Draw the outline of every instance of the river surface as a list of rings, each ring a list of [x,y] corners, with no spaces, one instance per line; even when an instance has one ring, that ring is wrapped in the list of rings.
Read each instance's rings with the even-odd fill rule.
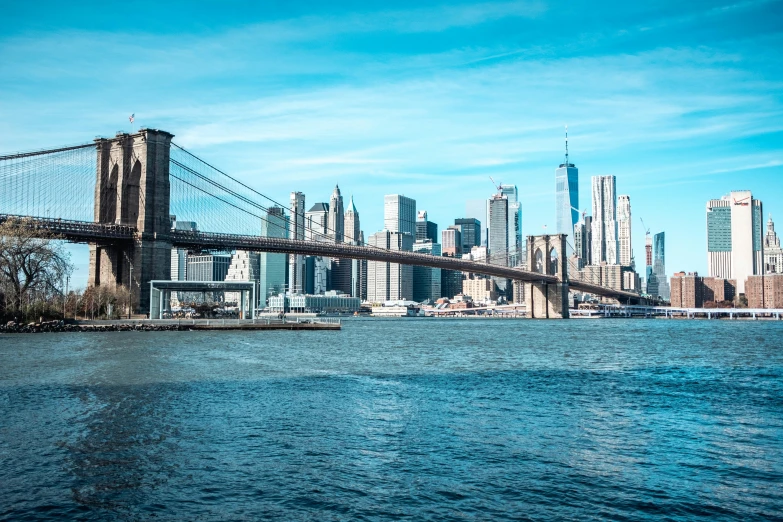
[[[342,520],[456,520],[651,519],[769,520],[783,517],[783,322],[638,320],[528,321],[524,320],[348,319],[341,332],[139,332],[76,334],[0,335],[0,519],[5,520]]]

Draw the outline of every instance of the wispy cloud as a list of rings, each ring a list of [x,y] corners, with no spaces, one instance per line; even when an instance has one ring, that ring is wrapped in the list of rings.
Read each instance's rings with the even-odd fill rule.
[[[402,33],[411,33],[441,31],[456,27],[473,26],[492,21],[516,17],[533,18],[539,16],[546,11],[546,4],[542,1],[511,1],[509,2],[487,2],[472,4],[444,4],[434,7],[423,7],[412,9],[382,11],[370,14],[352,15],[319,20],[319,25],[324,24],[325,32],[332,32],[336,30],[343,32],[371,32],[391,30]]]
[[[225,30],[162,34],[140,29],[118,33],[68,29],[46,34],[31,32],[0,40],[0,114],[0,149],[13,150],[85,140],[123,128],[131,111],[142,125],[174,131],[175,141],[282,201],[289,190],[306,188],[311,200],[326,198],[335,180],[355,195],[368,231],[378,227],[381,219],[375,204],[385,190],[413,194],[435,219],[447,223],[461,210],[463,201],[492,193],[487,175],[519,185],[527,227],[538,231],[542,223],[553,223],[553,170],[563,155],[563,124],[569,124],[571,157],[581,168],[583,198],[580,207],[589,206],[589,176],[601,173],[618,174],[618,190],[635,190],[634,206],[642,210],[666,197],[677,184],[688,184],[696,201],[712,196],[708,181],[727,173],[780,168],[783,74],[773,66],[783,35],[770,31],[757,37],[751,27],[739,37],[733,19],[769,5],[761,2],[704,6],[664,3],[655,7],[629,4],[598,24],[594,9],[532,1],[424,4],[411,9],[351,10],[337,6],[316,16],[285,17],[272,20],[245,20]],[[690,36],[703,14],[714,24]],[[735,31],[729,44],[720,39],[727,30]]]
[[[760,164],[742,165],[730,168],[718,169],[710,171],[710,175],[711,174],[727,173],[761,169],[767,168],[776,167],[783,165],[783,161],[779,160],[771,160]]]

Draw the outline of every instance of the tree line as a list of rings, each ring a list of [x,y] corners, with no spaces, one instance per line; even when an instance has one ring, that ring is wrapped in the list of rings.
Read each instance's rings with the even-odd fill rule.
[[[69,253],[58,236],[41,230],[30,219],[21,218],[6,220],[0,224],[0,320],[32,321],[68,318],[115,318],[127,313],[130,296],[127,286],[111,289],[104,287],[91,287],[84,290],[70,290],[67,285],[74,268]]]

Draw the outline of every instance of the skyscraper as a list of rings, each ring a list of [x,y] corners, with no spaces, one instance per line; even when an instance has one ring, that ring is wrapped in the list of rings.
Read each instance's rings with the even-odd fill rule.
[[[180,248],[173,248],[171,252],[171,280],[178,280],[182,281],[187,280],[186,274],[187,272],[187,258],[188,250]],[[197,224],[193,221],[178,221],[175,216],[171,215],[172,229],[177,230],[197,231]]]
[[[303,284],[304,292],[308,294],[323,294],[328,288],[330,281],[331,259],[320,256],[305,256],[305,283]],[[329,203],[320,202],[314,204],[305,214],[305,238],[310,241],[323,242],[334,242],[334,236],[329,230]]]
[[[413,296],[413,277],[412,266],[378,261],[368,261],[367,290],[367,300],[374,302],[383,302],[391,300],[411,300]],[[413,243],[413,235],[408,233],[393,232],[388,230],[383,230],[370,236],[368,245],[388,250],[401,250],[412,251]]]
[[[462,257],[464,241],[462,238],[461,227],[457,225],[449,226],[449,227],[441,232],[442,239],[441,250],[442,256],[453,257]],[[441,296],[451,298],[462,292],[462,279],[463,275],[461,271],[457,271],[441,269]],[[466,229],[472,229],[474,234],[478,232],[477,238],[480,240],[480,230],[476,230],[474,226],[467,226]],[[478,223],[478,219],[468,218],[472,221]]]
[[[783,273],[783,250],[781,247],[780,240],[777,235],[774,228],[774,224],[770,214],[767,225],[767,231],[764,240],[763,250],[765,269],[765,273]]]
[[[360,218],[352,197],[351,198],[344,216],[344,239],[346,243],[354,245],[363,244],[363,235],[360,229]],[[350,288],[349,292],[353,297],[366,298],[366,280],[367,260],[353,259],[350,262]],[[364,287],[365,295],[361,294]]]
[[[615,176],[592,176],[592,243],[591,250],[592,264],[597,265],[603,262],[610,264],[618,264],[616,206]]]
[[[345,217],[343,205],[343,199],[338,185],[336,185],[331,196],[328,213],[327,234],[334,242],[339,243],[344,242],[345,234]],[[351,259],[330,258],[330,274],[328,286],[328,290],[335,290],[350,295],[351,291],[351,275],[353,263]]]
[[[289,238],[299,240],[305,240],[305,195],[300,192],[291,192],[290,200]],[[291,254],[289,257],[289,290],[291,294],[304,293],[305,275],[305,265],[304,256],[300,254]]]
[[[331,263],[329,275],[328,285],[327,289],[341,292],[348,295],[352,295],[352,282],[353,260],[345,258],[331,258]]]
[[[331,240],[331,236],[328,232],[330,215],[328,203],[320,202],[314,204],[305,214],[305,225],[306,223],[305,236],[306,239],[312,241],[326,242]]]
[[[522,216],[521,203],[518,199],[518,191],[516,185],[510,184],[500,184],[500,190],[501,194],[505,195],[508,200],[508,225],[507,223],[508,236],[509,266],[516,266],[521,263],[522,251]]]
[[[488,200],[489,222],[488,245],[488,255],[490,264],[508,266],[512,259],[509,241],[508,222],[509,224],[509,202],[507,197],[501,194],[497,194]],[[502,278],[492,277],[498,289],[504,296],[509,288],[509,280]]]
[[[631,266],[633,256],[632,253],[632,246],[631,231],[632,229],[630,196],[621,194],[618,198],[618,210],[617,214],[618,230],[619,254],[619,264],[625,266]]]
[[[327,233],[334,238],[334,242],[341,243],[344,241],[344,218],[343,199],[340,192],[339,186],[336,185],[334,190],[331,196],[328,211]]]
[[[367,300],[368,282],[368,262],[365,258],[361,260],[357,260],[357,264],[355,266],[359,269],[353,274],[352,287],[352,295],[355,297],[359,297],[362,301]],[[365,244],[364,236],[363,232],[360,232],[359,244]]]
[[[441,269],[432,267],[414,266],[412,271],[413,283],[413,300],[418,302],[435,301],[441,297]],[[441,255],[441,245],[431,240],[427,239],[422,241],[417,240],[413,245],[413,251],[415,252],[439,256]]]
[[[570,238],[574,231],[574,227],[577,223],[579,219],[579,213],[577,209],[579,205],[578,184],[578,170],[575,165],[569,162],[567,130],[566,126],[565,160],[556,170],[556,234],[567,234]]]
[[[575,253],[579,260],[577,268],[581,268],[591,264],[591,248],[592,226],[592,216],[585,216],[575,224],[573,233]]]
[[[762,275],[764,270],[763,263],[762,206],[761,201],[754,199],[750,191],[734,191],[719,199],[710,200],[707,204],[707,243],[709,276],[737,280],[737,293],[745,293],[745,280],[752,275]]]
[[[478,246],[487,246],[488,226],[488,218],[487,199],[474,199],[466,201],[465,208],[465,217],[476,219],[481,226]]]
[[[232,256],[229,254],[201,254],[199,255],[189,255],[187,258],[187,281],[224,281],[228,271]]]
[[[670,300],[670,286],[666,275],[665,264],[665,232],[661,232],[654,235],[653,239],[654,247],[654,251],[653,272],[657,281],[657,286],[658,290],[657,295],[666,300]]]
[[[475,218],[456,218],[454,224],[459,230],[461,234],[462,252],[470,252],[473,246],[481,246],[481,221]]]
[[[463,241],[461,238],[461,233],[459,227],[455,226],[449,226],[448,228],[442,231],[442,254],[446,256],[457,257],[463,253],[462,246]]]
[[[259,287],[257,293],[258,301],[260,306],[266,306],[269,296],[284,293],[285,289],[286,263],[287,254],[260,252],[258,274]],[[285,210],[281,207],[273,206],[268,209],[266,218],[261,224],[261,235],[267,237],[286,238],[288,233],[286,222]]]
[[[187,249],[173,248],[171,251],[171,280],[176,281],[182,281],[186,280],[186,271]]]
[[[497,194],[488,200],[489,216],[489,226],[488,245],[491,264],[508,266],[509,256],[509,239],[508,228],[509,202],[507,197],[501,194]]]
[[[652,296],[658,296],[658,285],[657,278],[653,271],[653,252],[652,237],[647,229],[645,239],[645,258],[646,262],[645,279],[645,288],[646,293]]]
[[[390,232],[396,232],[408,234],[415,238],[416,231],[415,227],[416,219],[416,200],[400,195],[384,195],[384,229]]]
[[[179,248],[172,248],[171,253],[171,263],[170,268],[171,280],[176,281],[183,281],[187,280],[187,259],[189,252],[187,249]],[[183,230],[196,231],[198,230],[196,222],[192,221],[178,221],[175,215],[170,215],[172,230]],[[171,306],[178,306],[180,301],[184,296],[184,292],[173,292]]]
[[[305,256],[305,283],[303,293],[313,295],[320,295],[325,293],[328,289],[330,261],[329,258],[318,256]]]
[[[344,215],[344,242],[353,245],[359,244],[360,228],[360,223],[358,210],[356,208],[352,197],[351,197],[347,208]]]
[[[415,241],[424,241],[428,239],[437,244],[438,238],[437,230],[438,228],[437,224],[427,219],[427,214],[426,210],[420,210],[417,214]]]

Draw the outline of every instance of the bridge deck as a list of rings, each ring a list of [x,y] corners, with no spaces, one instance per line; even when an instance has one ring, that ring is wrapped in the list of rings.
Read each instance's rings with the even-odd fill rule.
[[[441,256],[436,256],[405,251],[394,251],[368,246],[269,237],[172,230],[167,237],[157,237],[156,239],[170,242],[173,246],[205,250],[224,251],[243,250],[369,260],[439,268],[481,274],[527,282],[555,284],[562,281],[556,276],[546,275],[517,268]],[[0,223],[12,219],[26,219],[30,228],[43,234],[51,234],[73,242],[106,242],[129,241],[135,239],[137,234],[135,228],[128,226],[35,217],[26,217],[0,214]],[[569,287],[574,290],[628,301],[641,299],[637,294],[577,281],[569,281]]]

